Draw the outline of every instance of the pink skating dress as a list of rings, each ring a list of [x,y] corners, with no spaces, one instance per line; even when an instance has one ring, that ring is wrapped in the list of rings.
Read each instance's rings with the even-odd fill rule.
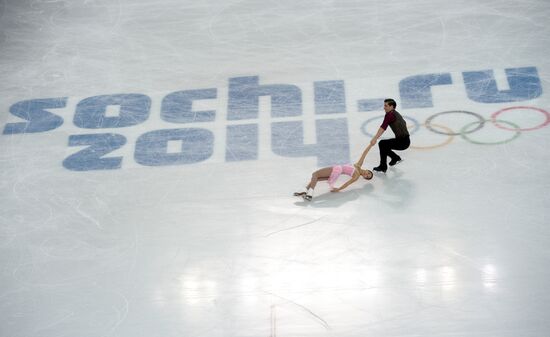
[[[333,186],[338,177],[343,174],[351,177],[355,171],[355,167],[354,166],[349,164],[344,164],[346,165],[337,165],[333,166],[332,171],[328,179],[328,183],[331,188],[335,187]]]

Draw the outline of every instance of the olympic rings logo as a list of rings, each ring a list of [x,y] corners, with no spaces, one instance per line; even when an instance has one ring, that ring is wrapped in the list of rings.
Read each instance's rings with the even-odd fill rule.
[[[455,136],[460,136],[465,140],[471,143],[479,145],[496,145],[509,142],[517,138],[524,131],[531,131],[543,128],[550,124],[550,113],[540,108],[525,106],[516,106],[502,109],[495,112],[487,119],[477,113],[469,111],[457,110],[445,111],[434,114],[427,118],[425,122],[422,124],[412,117],[403,115],[404,119],[411,121],[413,126],[409,130],[409,134],[413,134],[423,127],[434,133],[446,136],[445,140],[434,145],[424,146],[420,146],[411,144],[411,148],[424,150],[437,148],[447,145],[452,142]],[[532,110],[542,114],[545,120],[536,126],[523,128],[512,122],[502,119],[502,115],[509,111],[522,109]],[[480,141],[474,139],[469,135],[483,128],[487,122],[491,123],[497,128],[513,132],[510,137],[497,141]],[[477,119],[461,127],[458,132],[444,125],[433,122],[439,117],[453,114],[461,114],[475,117]],[[367,120],[361,125],[361,130],[366,136],[373,137],[371,133],[367,132],[367,125],[372,122],[379,119],[383,119],[384,116],[377,116]]]

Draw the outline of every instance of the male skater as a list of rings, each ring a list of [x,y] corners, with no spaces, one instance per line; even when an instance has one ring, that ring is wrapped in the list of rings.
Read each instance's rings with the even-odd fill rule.
[[[410,145],[410,139],[405,120],[400,113],[395,110],[396,106],[395,100],[389,98],[384,100],[384,107],[385,115],[382,123],[376,134],[370,141],[370,146],[366,148],[358,162],[353,165],[360,169],[362,165],[365,157],[370,147],[374,146],[379,138],[389,126],[395,134],[395,138],[382,140],[379,143],[380,161],[379,166],[373,168],[373,170],[386,173],[387,167],[387,157],[392,158],[388,165],[393,166],[403,159],[392,150],[406,150]]]

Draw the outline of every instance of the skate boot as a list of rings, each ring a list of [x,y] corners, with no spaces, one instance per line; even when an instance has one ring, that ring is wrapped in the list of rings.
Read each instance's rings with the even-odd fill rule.
[[[391,159],[390,163],[389,161],[389,166],[393,166],[397,164],[403,160],[398,156],[399,157],[397,157],[393,159]]]
[[[374,169],[372,170],[379,172],[386,173],[387,169],[387,167],[385,166],[381,166],[381,165],[377,167],[372,168]]]

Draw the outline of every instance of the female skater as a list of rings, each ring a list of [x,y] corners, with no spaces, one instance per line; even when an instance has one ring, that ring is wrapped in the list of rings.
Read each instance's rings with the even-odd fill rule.
[[[361,176],[368,180],[372,179],[373,175],[372,171],[363,169],[348,164],[344,165],[338,165],[322,168],[314,172],[309,183],[306,187],[306,191],[302,192],[295,192],[294,196],[301,196],[308,201],[312,200],[314,189],[318,181],[322,181],[327,180],[331,189],[331,192],[337,192],[344,189],[356,181]],[[351,178],[341,186],[337,188],[334,187],[334,183],[341,174],[350,176]]]

